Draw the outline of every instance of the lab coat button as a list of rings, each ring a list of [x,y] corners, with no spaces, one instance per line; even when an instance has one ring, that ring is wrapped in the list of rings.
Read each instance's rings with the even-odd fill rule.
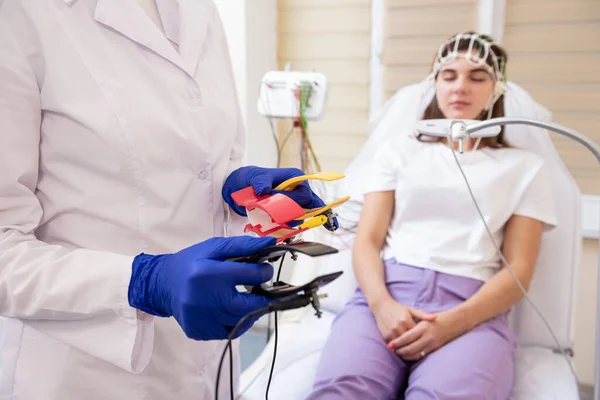
[[[202,171],[203,172],[198,173],[198,178],[202,180],[205,180],[207,178],[207,174],[206,173]]]

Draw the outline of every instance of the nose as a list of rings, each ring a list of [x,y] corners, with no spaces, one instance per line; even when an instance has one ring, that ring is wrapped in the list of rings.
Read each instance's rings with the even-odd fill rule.
[[[459,75],[458,75],[454,82],[453,91],[456,93],[461,93],[459,94],[467,93],[470,89],[470,83],[467,76],[461,74]]]

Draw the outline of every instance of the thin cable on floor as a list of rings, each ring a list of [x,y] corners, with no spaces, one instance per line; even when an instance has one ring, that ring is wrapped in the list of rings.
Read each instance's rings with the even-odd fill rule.
[[[453,139],[448,135],[447,142],[450,150],[466,184],[472,200],[483,223],[490,239],[495,248],[497,253],[513,278],[526,299],[538,315],[542,320],[556,344],[558,349],[565,359],[575,378],[577,381],[577,375],[571,362],[567,356],[567,352],[562,347],[551,326],[538,308],[530,298],[520,282],[518,278],[503,255],[499,247],[495,241],[491,232],[486,222],[482,212],[475,198],[470,185],[454,149],[451,144]]]

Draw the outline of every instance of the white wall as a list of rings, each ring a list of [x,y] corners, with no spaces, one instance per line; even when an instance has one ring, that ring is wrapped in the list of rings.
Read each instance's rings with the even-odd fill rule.
[[[277,11],[276,0],[214,0],[224,25],[228,41],[242,114],[247,132],[247,142],[245,160],[247,164],[273,167],[276,163],[276,147],[271,129],[268,121],[257,113],[256,108],[259,85],[265,72],[277,68]]]

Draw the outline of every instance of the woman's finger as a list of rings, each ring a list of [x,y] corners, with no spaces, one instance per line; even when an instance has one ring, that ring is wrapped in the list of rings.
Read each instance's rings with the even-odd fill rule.
[[[403,334],[389,342],[388,347],[393,350],[396,350],[401,348],[407,346],[417,340],[421,337],[425,330],[425,324],[419,322],[415,327],[403,333]]]

